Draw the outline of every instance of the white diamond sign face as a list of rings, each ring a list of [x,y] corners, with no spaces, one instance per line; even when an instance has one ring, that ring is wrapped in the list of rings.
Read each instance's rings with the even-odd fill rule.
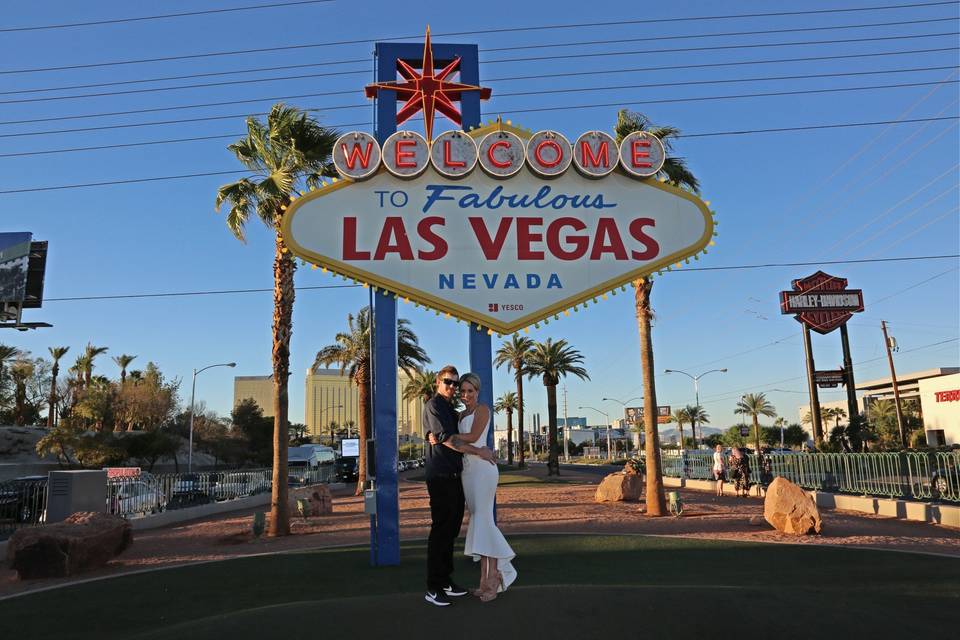
[[[688,192],[654,180],[642,180],[618,170],[601,179],[589,178],[572,169],[552,179],[545,179],[526,166],[509,179],[497,179],[477,169],[462,179],[449,179],[430,166],[414,179],[401,179],[383,169],[362,183],[342,180],[295,201],[284,218],[283,234],[289,249],[305,260],[503,334],[516,331],[702,251],[713,237],[713,222],[706,204]]]

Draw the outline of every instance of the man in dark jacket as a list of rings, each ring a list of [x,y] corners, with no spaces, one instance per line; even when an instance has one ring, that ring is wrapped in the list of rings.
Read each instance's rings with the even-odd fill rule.
[[[425,475],[430,500],[431,522],[427,553],[427,590],[425,601],[441,608],[452,604],[450,597],[465,596],[468,592],[452,580],[454,542],[459,535],[464,514],[464,496],[461,478],[463,453],[471,453],[491,462],[496,461],[490,449],[476,447],[462,442],[459,437],[456,405],[459,376],[457,369],[447,364],[438,374],[436,381],[436,394],[425,403],[423,418],[425,431],[432,436],[426,460]]]

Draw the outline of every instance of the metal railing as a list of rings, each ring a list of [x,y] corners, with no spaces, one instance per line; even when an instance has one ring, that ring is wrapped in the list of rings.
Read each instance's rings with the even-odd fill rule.
[[[960,502],[960,451],[947,452],[859,453],[778,453],[765,454],[773,477],[783,477],[806,489],[883,497]],[[664,476],[694,479],[712,479],[713,451],[663,451],[661,457]],[[759,462],[756,456],[750,454],[749,459],[752,483],[760,478]]]
[[[39,479],[0,481],[0,539],[4,539],[16,529],[27,526],[34,526],[42,523],[46,506],[46,491],[47,481],[44,477]]]

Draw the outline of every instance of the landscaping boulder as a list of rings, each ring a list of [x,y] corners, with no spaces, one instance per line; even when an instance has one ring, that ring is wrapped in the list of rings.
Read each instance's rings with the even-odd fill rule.
[[[79,512],[71,515],[64,521],[46,526],[16,530],[10,539],[7,548],[7,561],[10,568],[16,570],[21,579],[60,577],[70,576],[82,571],[100,567],[127,548],[132,542],[133,537],[130,523],[123,519],[106,513],[90,512]]]
[[[780,532],[797,535],[821,534],[822,524],[821,518],[813,498],[797,485],[781,477],[776,477],[768,488],[764,502],[764,518],[772,526]]]
[[[329,488],[325,485],[316,485],[314,486],[295,489],[290,490],[290,503],[291,513],[300,515],[304,517],[310,517],[326,515],[333,513],[332,498]]]
[[[620,472],[607,475],[596,489],[595,502],[630,501],[635,501],[639,499],[642,489],[641,475],[633,473],[629,474]]]

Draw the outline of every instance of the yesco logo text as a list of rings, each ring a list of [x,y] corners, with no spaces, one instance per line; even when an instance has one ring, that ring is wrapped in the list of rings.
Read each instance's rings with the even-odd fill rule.
[[[381,146],[372,135],[362,132],[347,133],[337,140],[333,153],[335,168],[344,177],[359,181],[373,176],[382,165],[393,175],[403,178],[416,178],[430,165],[444,177],[458,178],[469,174],[479,165],[484,172],[496,178],[509,178],[515,175],[526,165],[535,173],[547,178],[558,176],[573,166],[588,178],[601,178],[611,173],[619,166],[628,174],[638,178],[646,178],[654,175],[662,168],[665,157],[664,146],[658,138],[646,132],[632,132],[619,144],[608,134],[598,131],[585,132],[572,144],[560,133],[548,130],[535,133],[526,141],[510,131],[501,130],[489,133],[478,141],[463,131],[448,131],[435,138],[432,144],[415,132],[399,131],[390,136]]]

